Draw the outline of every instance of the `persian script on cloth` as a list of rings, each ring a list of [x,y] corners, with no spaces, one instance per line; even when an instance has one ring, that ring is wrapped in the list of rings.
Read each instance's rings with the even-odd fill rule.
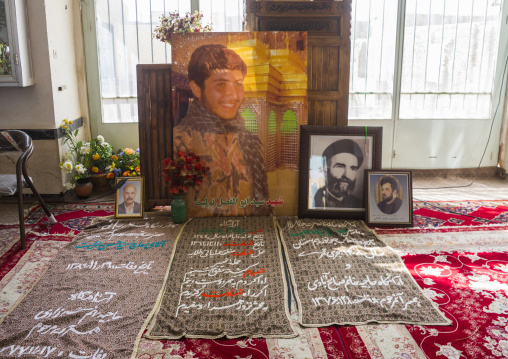
[[[297,336],[291,324],[287,306],[287,289],[282,261],[281,247],[276,233],[274,219],[270,217],[208,217],[195,218],[187,224],[176,245],[175,253],[171,263],[171,270],[162,299],[146,336],[153,339],[201,338],[236,337],[245,336],[250,337],[279,338],[292,337]]]
[[[169,222],[167,217],[153,215],[149,219],[123,220],[101,219],[74,238],[53,260],[48,270],[19,305],[8,314],[0,324],[0,358],[26,357],[55,358],[130,358],[135,349],[135,344],[141,337],[141,329],[150,316],[164,283],[174,243],[182,227]]]
[[[406,268],[400,257],[389,247],[384,244],[362,221],[342,220],[299,219],[291,217],[282,217],[278,220],[299,310],[299,323],[304,326],[314,327],[338,324],[360,325],[373,322],[382,323],[399,323],[425,325],[450,325],[451,323],[424,294]]]

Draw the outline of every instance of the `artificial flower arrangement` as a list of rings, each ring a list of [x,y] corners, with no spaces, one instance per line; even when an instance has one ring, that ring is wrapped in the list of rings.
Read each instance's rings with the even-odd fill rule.
[[[109,178],[120,177],[135,177],[140,176],[140,159],[139,148],[135,151],[129,148],[125,148],[118,151],[117,154],[111,156],[112,162],[108,168],[110,172],[109,172],[107,176]]]
[[[189,188],[199,186],[207,176],[210,168],[200,161],[200,157],[192,153],[177,152],[174,160],[168,158],[163,161],[163,176],[169,187],[170,193],[176,195],[182,195],[186,194]]]
[[[71,126],[73,122],[70,120],[64,119],[60,127],[64,132],[63,139],[64,144],[67,144],[69,151],[65,152],[63,156],[63,161],[59,164],[61,169],[65,172],[71,174],[71,179],[64,185],[68,189],[72,189],[79,180],[89,177],[89,172],[88,170],[91,165],[92,159],[90,153],[90,147],[85,145],[87,142],[78,141],[77,136],[79,132],[79,129],[72,131]]]
[[[175,33],[198,32],[209,32],[213,30],[211,24],[204,26],[200,23],[204,15],[196,11],[192,16],[190,13],[186,13],[184,17],[181,17],[177,10],[173,12],[170,12],[168,16],[162,15],[160,19],[161,24],[154,29],[152,36],[157,39],[163,42],[170,43],[172,34]]]

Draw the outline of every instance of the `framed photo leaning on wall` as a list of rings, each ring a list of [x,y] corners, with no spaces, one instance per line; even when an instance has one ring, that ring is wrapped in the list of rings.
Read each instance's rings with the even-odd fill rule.
[[[115,197],[115,218],[134,218],[143,217],[143,208],[144,200],[143,196],[144,192],[144,177],[130,177],[117,189]],[[117,185],[126,178],[116,178],[116,183]]]
[[[367,226],[390,226],[413,227],[412,175],[411,171],[399,170],[365,170],[365,177],[366,218]]]
[[[301,218],[340,218],[365,219],[364,190],[364,174],[366,169],[380,169],[382,155],[382,127],[344,126],[305,126],[301,126],[300,141],[299,203],[297,215]]]

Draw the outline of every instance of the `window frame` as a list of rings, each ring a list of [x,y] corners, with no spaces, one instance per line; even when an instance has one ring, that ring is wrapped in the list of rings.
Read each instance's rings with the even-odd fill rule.
[[[103,123],[103,116],[99,72],[99,53],[96,30],[95,15],[95,0],[87,1],[81,1],[83,33],[84,37],[84,49],[86,64],[89,114],[91,119],[90,123],[93,136],[99,135],[99,127],[110,126],[115,128],[114,132],[120,135],[130,133],[137,127],[137,122],[127,123]],[[396,51],[394,65],[393,94],[392,114],[391,119],[349,119],[356,124],[362,121],[379,121],[383,122],[392,121],[395,128],[397,120],[405,121],[400,116],[401,85],[405,22],[406,0],[398,0],[396,43]],[[501,107],[505,100],[504,96],[498,97],[499,92],[504,92],[506,87],[501,89],[504,60],[508,54],[508,35],[504,35],[508,27],[508,0],[502,0],[502,9],[499,40],[498,45],[498,55],[492,92],[492,106],[490,120],[498,106]],[[199,10],[199,0],[186,0],[191,2],[191,11]],[[498,111],[498,116],[502,115],[502,111]],[[452,120],[470,120],[457,118]],[[446,121],[449,119],[441,119]]]

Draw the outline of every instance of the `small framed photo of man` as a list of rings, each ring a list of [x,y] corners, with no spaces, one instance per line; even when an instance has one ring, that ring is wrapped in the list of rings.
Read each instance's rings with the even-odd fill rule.
[[[143,204],[144,182],[144,177],[130,177],[117,189],[115,199],[115,218],[128,218],[143,217]],[[121,178],[117,178],[116,183],[118,183],[124,179]]]
[[[364,169],[377,169],[381,167],[382,127],[338,126],[301,126],[300,165],[299,217],[316,218],[340,218],[363,219],[365,215],[364,194]]]
[[[374,226],[413,227],[412,177],[411,171],[397,170],[366,170],[365,175],[366,179],[365,184],[366,212],[366,222],[368,226]]]

